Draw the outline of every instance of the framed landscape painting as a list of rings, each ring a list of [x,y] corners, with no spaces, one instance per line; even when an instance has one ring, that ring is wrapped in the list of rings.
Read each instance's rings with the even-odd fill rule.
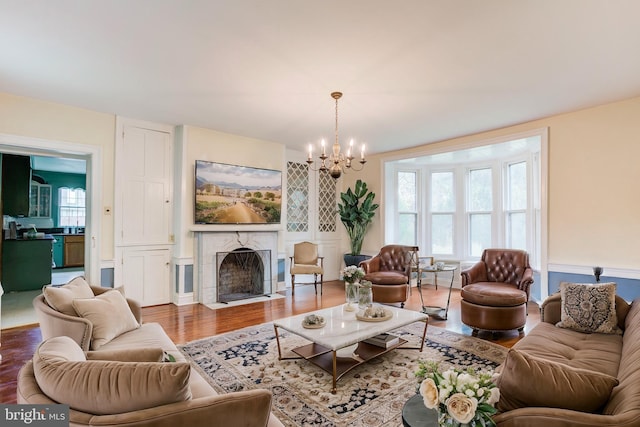
[[[282,200],[282,172],[277,170],[264,169],[199,160],[195,162],[195,224],[275,224],[280,223]]]

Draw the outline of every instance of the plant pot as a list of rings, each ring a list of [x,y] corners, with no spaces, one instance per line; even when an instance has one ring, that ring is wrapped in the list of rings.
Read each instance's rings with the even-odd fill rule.
[[[360,262],[372,258],[370,257],[372,256],[359,254],[359,255],[344,254],[344,258],[345,266],[352,266],[350,265],[358,266]]]

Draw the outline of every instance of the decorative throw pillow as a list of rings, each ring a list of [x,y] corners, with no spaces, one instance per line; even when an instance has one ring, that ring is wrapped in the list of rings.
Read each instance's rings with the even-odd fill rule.
[[[116,290],[111,290],[90,299],[75,299],[72,303],[74,308],[79,316],[89,320],[93,326],[91,349],[96,350],[116,337],[124,333],[137,328],[140,326],[130,309],[126,300],[122,294]]]
[[[602,373],[568,366],[563,364],[533,357],[512,348],[508,354],[496,383],[500,391],[500,399],[497,405],[497,409],[504,412],[523,407],[552,407],[587,412],[596,412],[607,402],[612,390],[619,383],[616,378]]]
[[[72,305],[72,301],[77,298],[93,298],[94,294],[84,277],[78,276],[62,286],[57,286],[47,285],[43,287],[43,293],[45,300],[50,307],[64,314],[73,316],[77,316],[77,313]]]
[[[150,408],[191,399],[191,393],[189,385],[190,367],[189,362],[166,363],[156,362],[87,361],[78,359],[78,354],[84,354],[79,346],[69,337],[54,337],[41,344],[33,356],[33,364],[36,381],[43,392],[53,400],[67,404],[73,409],[91,414],[117,414]],[[69,350],[66,355],[60,350],[66,346]]]
[[[615,303],[616,289],[616,283],[592,284],[586,284],[562,282],[560,286],[561,300],[561,321],[555,325],[559,327],[587,333],[622,334],[621,329],[617,326],[618,322]]]

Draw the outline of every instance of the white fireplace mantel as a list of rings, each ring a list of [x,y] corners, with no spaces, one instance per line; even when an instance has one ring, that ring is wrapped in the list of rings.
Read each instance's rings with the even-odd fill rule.
[[[196,285],[197,301],[204,304],[212,304],[217,302],[217,271],[216,254],[220,252],[230,252],[236,249],[243,248],[255,250],[269,250],[271,254],[270,277],[271,291],[276,291],[277,283],[278,231],[266,229],[262,227],[254,229],[238,228],[225,230],[213,229],[208,226],[201,226],[206,228],[195,227],[191,229],[195,234],[195,270],[197,274]]]
[[[250,232],[281,231],[284,227],[280,224],[196,224],[190,227],[190,231],[195,233],[202,232]]]

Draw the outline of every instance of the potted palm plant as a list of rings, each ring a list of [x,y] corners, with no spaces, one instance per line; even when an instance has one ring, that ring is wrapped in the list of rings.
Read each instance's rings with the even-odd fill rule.
[[[363,241],[367,228],[372,221],[376,210],[380,205],[373,203],[375,193],[368,191],[366,183],[358,179],[353,190],[350,188],[340,194],[341,202],[338,203],[339,213],[341,221],[345,227],[349,237],[351,252],[344,256],[346,266],[358,265],[360,261],[369,257],[360,254]]]

